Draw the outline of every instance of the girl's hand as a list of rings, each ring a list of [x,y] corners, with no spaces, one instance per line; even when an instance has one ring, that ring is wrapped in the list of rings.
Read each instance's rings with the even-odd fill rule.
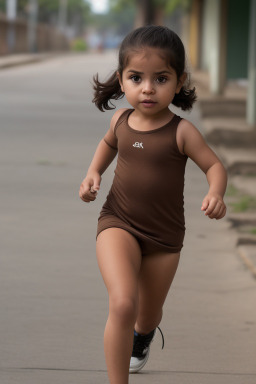
[[[201,211],[205,211],[205,215],[209,217],[210,219],[214,219],[214,218],[218,220],[224,217],[226,213],[226,206],[221,195],[215,194],[207,194],[204,199],[202,204]]]
[[[100,188],[101,177],[100,174],[96,173],[95,174],[91,174],[86,176],[86,177],[81,184],[79,192],[79,196],[83,201],[88,203],[95,200],[98,192]]]

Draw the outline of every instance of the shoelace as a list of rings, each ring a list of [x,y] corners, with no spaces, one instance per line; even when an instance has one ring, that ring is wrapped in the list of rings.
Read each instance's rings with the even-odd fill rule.
[[[159,331],[162,337],[162,350],[164,347],[164,336],[162,331],[159,326],[157,328]]]

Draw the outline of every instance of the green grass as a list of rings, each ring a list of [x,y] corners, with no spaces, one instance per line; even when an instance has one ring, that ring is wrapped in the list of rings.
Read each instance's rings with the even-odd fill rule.
[[[231,208],[233,212],[237,213],[251,211],[255,211],[256,209],[256,197],[246,194],[231,183],[232,184],[228,184],[226,195],[229,199],[229,205]]]
[[[256,235],[256,227],[255,227],[251,229],[250,233],[254,235]]]
[[[226,195],[226,196],[231,197],[236,196],[240,194],[239,190],[232,184],[230,184],[227,186]]]
[[[256,197],[251,196],[247,195],[242,195],[237,201],[230,204],[234,212],[238,213],[239,212],[245,212],[251,210],[256,210]]]

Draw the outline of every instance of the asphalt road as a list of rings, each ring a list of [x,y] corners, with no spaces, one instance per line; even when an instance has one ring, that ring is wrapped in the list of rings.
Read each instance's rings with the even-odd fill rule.
[[[103,384],[108,382],[105,368],[102,339],[108,308],[106,291],[98,270],[95,255],[95,232],[97,217],[113,177],[114,164],[106,171],[97,201],[88,205],[78,199],[78,190],[98,142],[108,127],[112,112],[99,113],[91,102],[92,94],[90,82],[92,75],[99,70],[103,77],[115,68],[115,53],[53,58],[44,62],[0,71],[0,189],[1,193],[0,210],[0,384],[78,384],[82,383]],[[207,190],[206,178],[195,165],[189,162],[187,169],[185,194],[187,231],[182,257],[178,272],[166,303],[162,324],[166,345],[162,352],[160,335],[154,341],[149,362],[141,374],[131,376],[130,383],[221,384],[256,384],[256,282],[245,270],[236,252],[234,236],[226,220],[212,222],[200,212],[201,202]],[[189,118],[201,129],[200,111],[196,108]]]

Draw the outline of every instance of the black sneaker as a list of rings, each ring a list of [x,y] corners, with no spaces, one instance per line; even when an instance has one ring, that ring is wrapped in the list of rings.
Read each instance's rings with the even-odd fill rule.
[[[156,328],[153,331],[146,335],[141,335],[134,331],[134,336],[133,347],[132,356],[130,361],[130,365],[129,372],[131,373],[135,373],[141,370],[144,366],[149,358],[150,346],[154,338],[156,332]],[[158,326],[158,328],[162,336],[163,343],[162,346],[162,350],[164,346],[164,340],[162,332]]]

